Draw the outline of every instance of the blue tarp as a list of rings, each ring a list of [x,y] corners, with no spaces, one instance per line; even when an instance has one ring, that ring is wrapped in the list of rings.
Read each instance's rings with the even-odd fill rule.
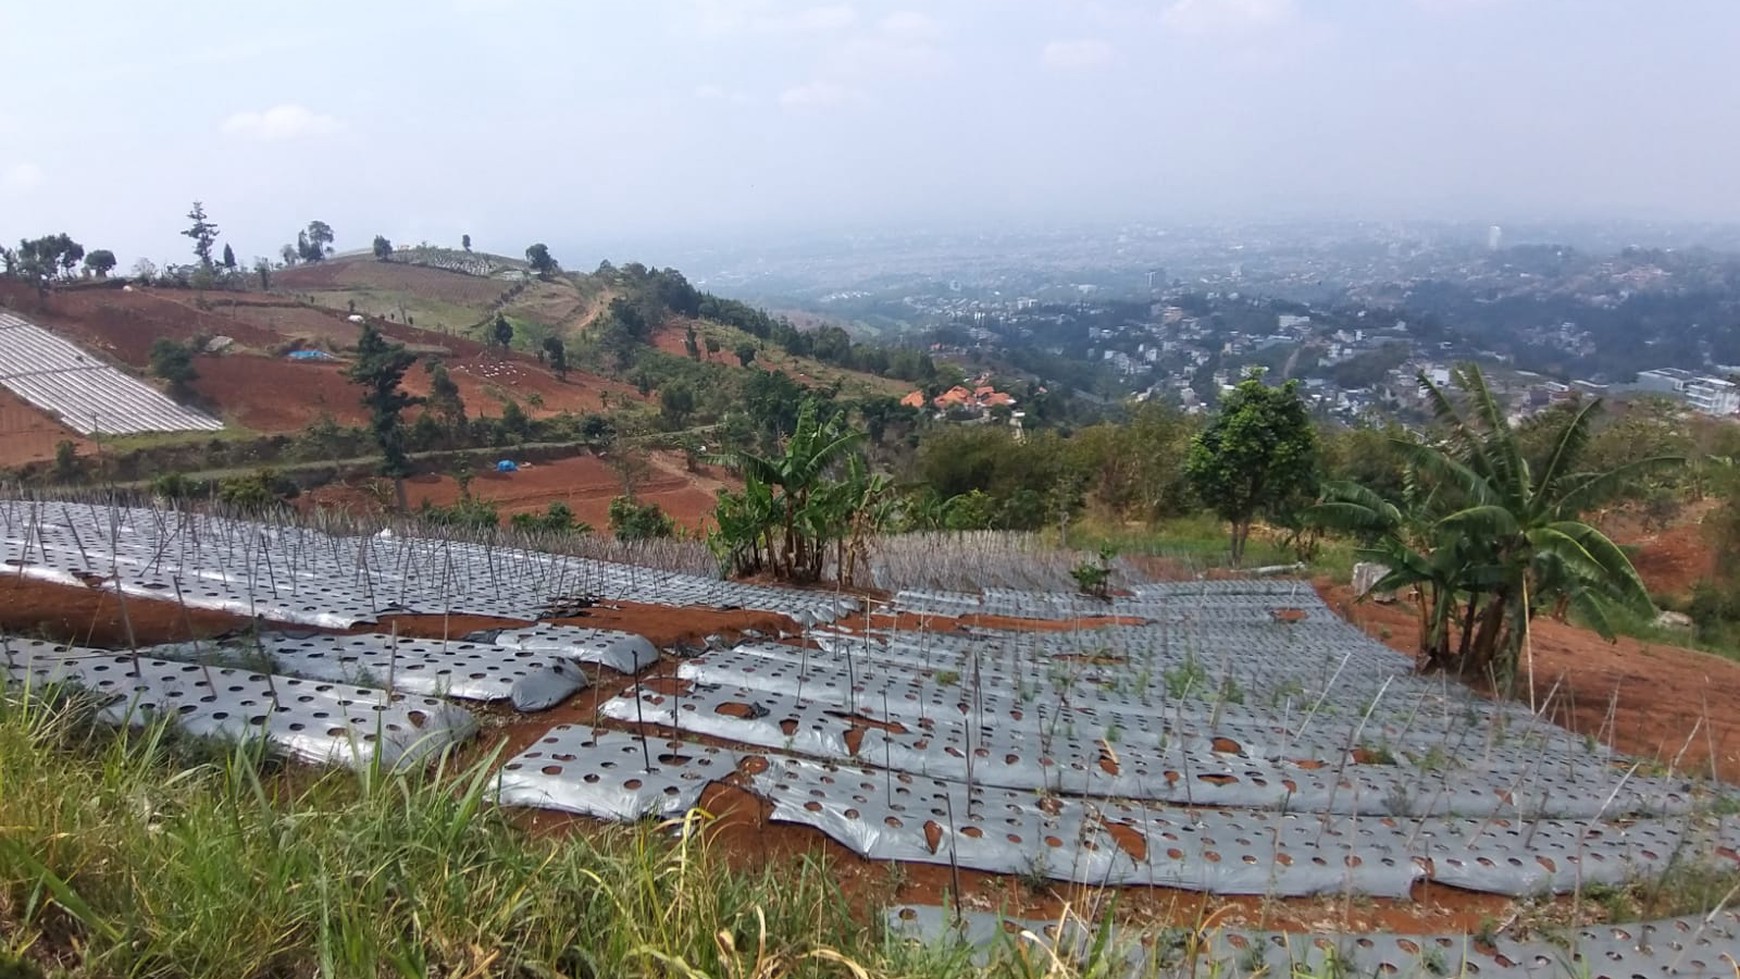
[[[506,473],[517,472],[519,467],[516,463],[510,460],[501,460],[495,465],[498,472]]]
[[[291,352],[287,355],[288,359],[300,361],[321,361],[336,360],[333,356],[323,351],[317,350],[297,350]]]

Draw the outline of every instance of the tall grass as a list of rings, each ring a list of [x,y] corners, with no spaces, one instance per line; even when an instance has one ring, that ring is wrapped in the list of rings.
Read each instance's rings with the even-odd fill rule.
[[[675,822],[587,830],[564,836],[527,834],[486,800],[497,758],[416,773],[318,771],[279,764],[258,749],[193,740],[162,724],[131,732],[102,728],[77,696],[22,698],[0,689],[0,976],[67,975],[101,977],[612,977],[767,979],[810,976],[899,977],[1015,976],[1078,979],[1129,975],[1131,947],[1108,942],[1101,927],[1093,944],[1008,935],[981,955],[955,944],[927,948],[884,933],[880,907],[850,907],[824,861],[809,858],[747,872],[731,869],[710,840],[703,813]]]
[[[557,840],[529,838],[485,799],[497,759],[407,776],[365,772],[272,771],[246,748],[214,751],[159,727],[127,735],[96,728],[76,702],[42,703],[0,698],[0,953],[63,959],[80,974],[113,976],[753,975],[760,960],[780,965],[768,975],[837,975],[840,967],[814,953],[884,959],[875,931],[849,914],[825,867],[813,860],[752,873],[728,872],[697,817],[685,824],[598,829]]]

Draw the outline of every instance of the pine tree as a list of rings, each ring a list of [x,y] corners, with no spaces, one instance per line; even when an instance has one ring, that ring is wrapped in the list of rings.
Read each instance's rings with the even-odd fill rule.
[[[403,376],[416,359],[403,345],[388,342],[373,324],[365,325],[358,342],[356,360],[345,372],[346,377],[363,388],[362,402],[371,412],[371,431],[383,456],[382,473],[394,479],[399,509],[405,509],[406,503],[403,481],[413,470],[406,450],[405,431],[401,415],[405,408],[421,403],[421,399],[406,393],[401,386]]]
[[[219,232],[219,227],[208,221],[201,201],[194,201],[186,217],[194,223],[180,234],[190,238],[194,244],[194,251],[202,268],[209,271],[213,266],[212,250]]]

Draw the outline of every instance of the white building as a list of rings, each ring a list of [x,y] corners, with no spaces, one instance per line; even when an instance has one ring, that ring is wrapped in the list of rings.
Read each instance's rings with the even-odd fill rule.
[[[1710,415],[1729,415],[1740,413],[1740,388],[1730,381],[1676,368],[1662,368],[1639,372],[1634,389],[1676,397],[1694,409]]]

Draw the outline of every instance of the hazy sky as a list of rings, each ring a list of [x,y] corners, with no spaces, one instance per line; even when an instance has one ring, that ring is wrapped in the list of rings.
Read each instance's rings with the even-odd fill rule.
[[[240,3],[83,0],[71,5],[0,3],[0,56],[13,96],[0,105],[0,240],[62,230],[123,257],[187,258],[182,213],[200,197],[242,259],[274,253],[313,217],[333,224],[341,247],[364,247],[377,231],[402,242],[455,242],[468,231],[480,248],[516,253],[536,237],[577,268],[654,242],[758,238],[790,232],[1044,221],[1285,216],[1740,219],[1740,1],[1701,0],[915,0],[802,3],[776,0],[370,0]]]

